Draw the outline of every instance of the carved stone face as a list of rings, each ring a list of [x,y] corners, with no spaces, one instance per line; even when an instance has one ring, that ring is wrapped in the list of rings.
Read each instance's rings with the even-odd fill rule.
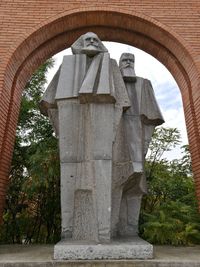
[[[83,49],[84,53],[85,53],[90,56],[92,56],[100,52],[99,49],[99,45],[100,41],[98,37],[95,33],[89,32],[84,35],[83,36]]]
[[[108,51],[99,38],[96,34],[92,32],[89,32],[79,37],[71,46],[73,54],[85,54],[91,57],[94,56],[99,53],[103,53],[108,52]]]
[[[124,81],[131,82],[135,82],[136,80],[136,76],[134,68],[135,58],[133,54],[127,53],[123,53],[120,58],[119,65],[120,70],[122,74]]]
[[[131,68],[135,69],[134,68],[135,59],[133,54],[125,53],[124,53],[121,58],[120,61],[119,65],[120,69]]]
[[[84,48],[87,48],[98,49],[99,45],[99,39],[96,34],[95,34],[91,32],[87,33],[86,33],[83,38],[84,40]]]

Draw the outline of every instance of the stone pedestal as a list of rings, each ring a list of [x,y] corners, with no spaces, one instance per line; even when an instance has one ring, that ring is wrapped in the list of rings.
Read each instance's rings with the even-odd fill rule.
[[[153,258],[153,246],[149,243],[145,241],[138,237],[126,239],[120,239],[114,240],[109,243],[100,244],[96,243],[90,243],[86,241],[61,241],[54,246],[54,260],[90,260],[111,259],[115,260],[122,259],[149,259]]]

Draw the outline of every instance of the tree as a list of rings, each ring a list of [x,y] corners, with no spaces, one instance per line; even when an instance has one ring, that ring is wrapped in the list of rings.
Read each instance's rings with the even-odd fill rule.
[[[48,70],[53,64],[52,58],[46,62],[36,71],[28,82],[22,96],[22,102],[16,134],[16,138],[10,176],[10,184],[6,200],[6,205],[3,217],[4,223],[1,228],[0,238],[1,242],[12,243],[49,242],[56,242],[59,238],[60,226],[59,187],[59,161],[57,140],[54,135],[52,128],[48,120],[39,112],[38,104],[43,93],[46,81],[46,75]]]
[[[195,196],[194,183],[191,168],[191,160],[188,146],[183,146],[182,149],[183,157],[179,160],[175,160],[171,161],[161,158],[165,151],[168,151],[178,144],[180,143],[180,135],[177,129],[165,128],[158,128],[155,132],[150,146],[151,150],[147,159],[146,165],[148,185],[148,195],[144,197],[143,202],[141,216],[141,225],[140,230],[143,237],[153,243],[159,244],[186,245],[200,242],[200,216],[197,210],[197,205]]]

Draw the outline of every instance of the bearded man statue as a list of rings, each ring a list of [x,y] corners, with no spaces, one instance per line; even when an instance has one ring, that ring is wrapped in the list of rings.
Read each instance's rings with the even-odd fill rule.
[[[112,194],[112,236],[129,237],[133,237],[138,235],[138,225],[142,196],[147,193],[145,170],[145,158],[155,127],[164,123],[164,121],[155,97],[151,82],[147,79],[136,76],[134,67],[135,59],[134,55],[129,53],[123,53],[120,58],[119,65],[129,98],[131,106],[123,112],[119,125],[113,148],[113,171]]]
[[[52,124],[59,139],[60,162],[61,168],[61,206],[62,228],[62,239],[69,240],[84,240],[100,242],[108,242],[111,238],[111,205],[113,144],[115,139],[116,132],[123,110],[129,107],[130,103],[120,71],[115,60],[111,59],[107,50],[96,34],[90,32],[81,36],[71,47],[73,55],[64,56],[62,64],[47,89],[40,103],[40,108],[43,114],[49,117]]]

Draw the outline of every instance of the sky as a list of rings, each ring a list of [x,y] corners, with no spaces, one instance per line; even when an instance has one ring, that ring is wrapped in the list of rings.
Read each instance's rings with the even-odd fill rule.
[[[176,82],[171,74],[164,65],[157,60],[153,57],[143,51],[131,46],[123,44],[111,42],[103,42],[109,52],[111,57],[119,61],[121,54],[125,52],[132,53],[135,55],[135,69],[136,75],[150,80],[153,86],[156,97],[158,103],[164,118],[166,122],[161,126],[166,127],[178,128],[181,134],[181,146],[189,143],[188,142],[184,115],[181,96],[180,91]],[[53,56],[55,63],[53,68],[49,70],[47,78],[49,83],[62,62],[62,59],[64,55],[72,54],[71,49],[67,49]],[[171,151],[164,154],[164,156],[169,160],[177,159],[182,157],[180,147],[177,147]]]

